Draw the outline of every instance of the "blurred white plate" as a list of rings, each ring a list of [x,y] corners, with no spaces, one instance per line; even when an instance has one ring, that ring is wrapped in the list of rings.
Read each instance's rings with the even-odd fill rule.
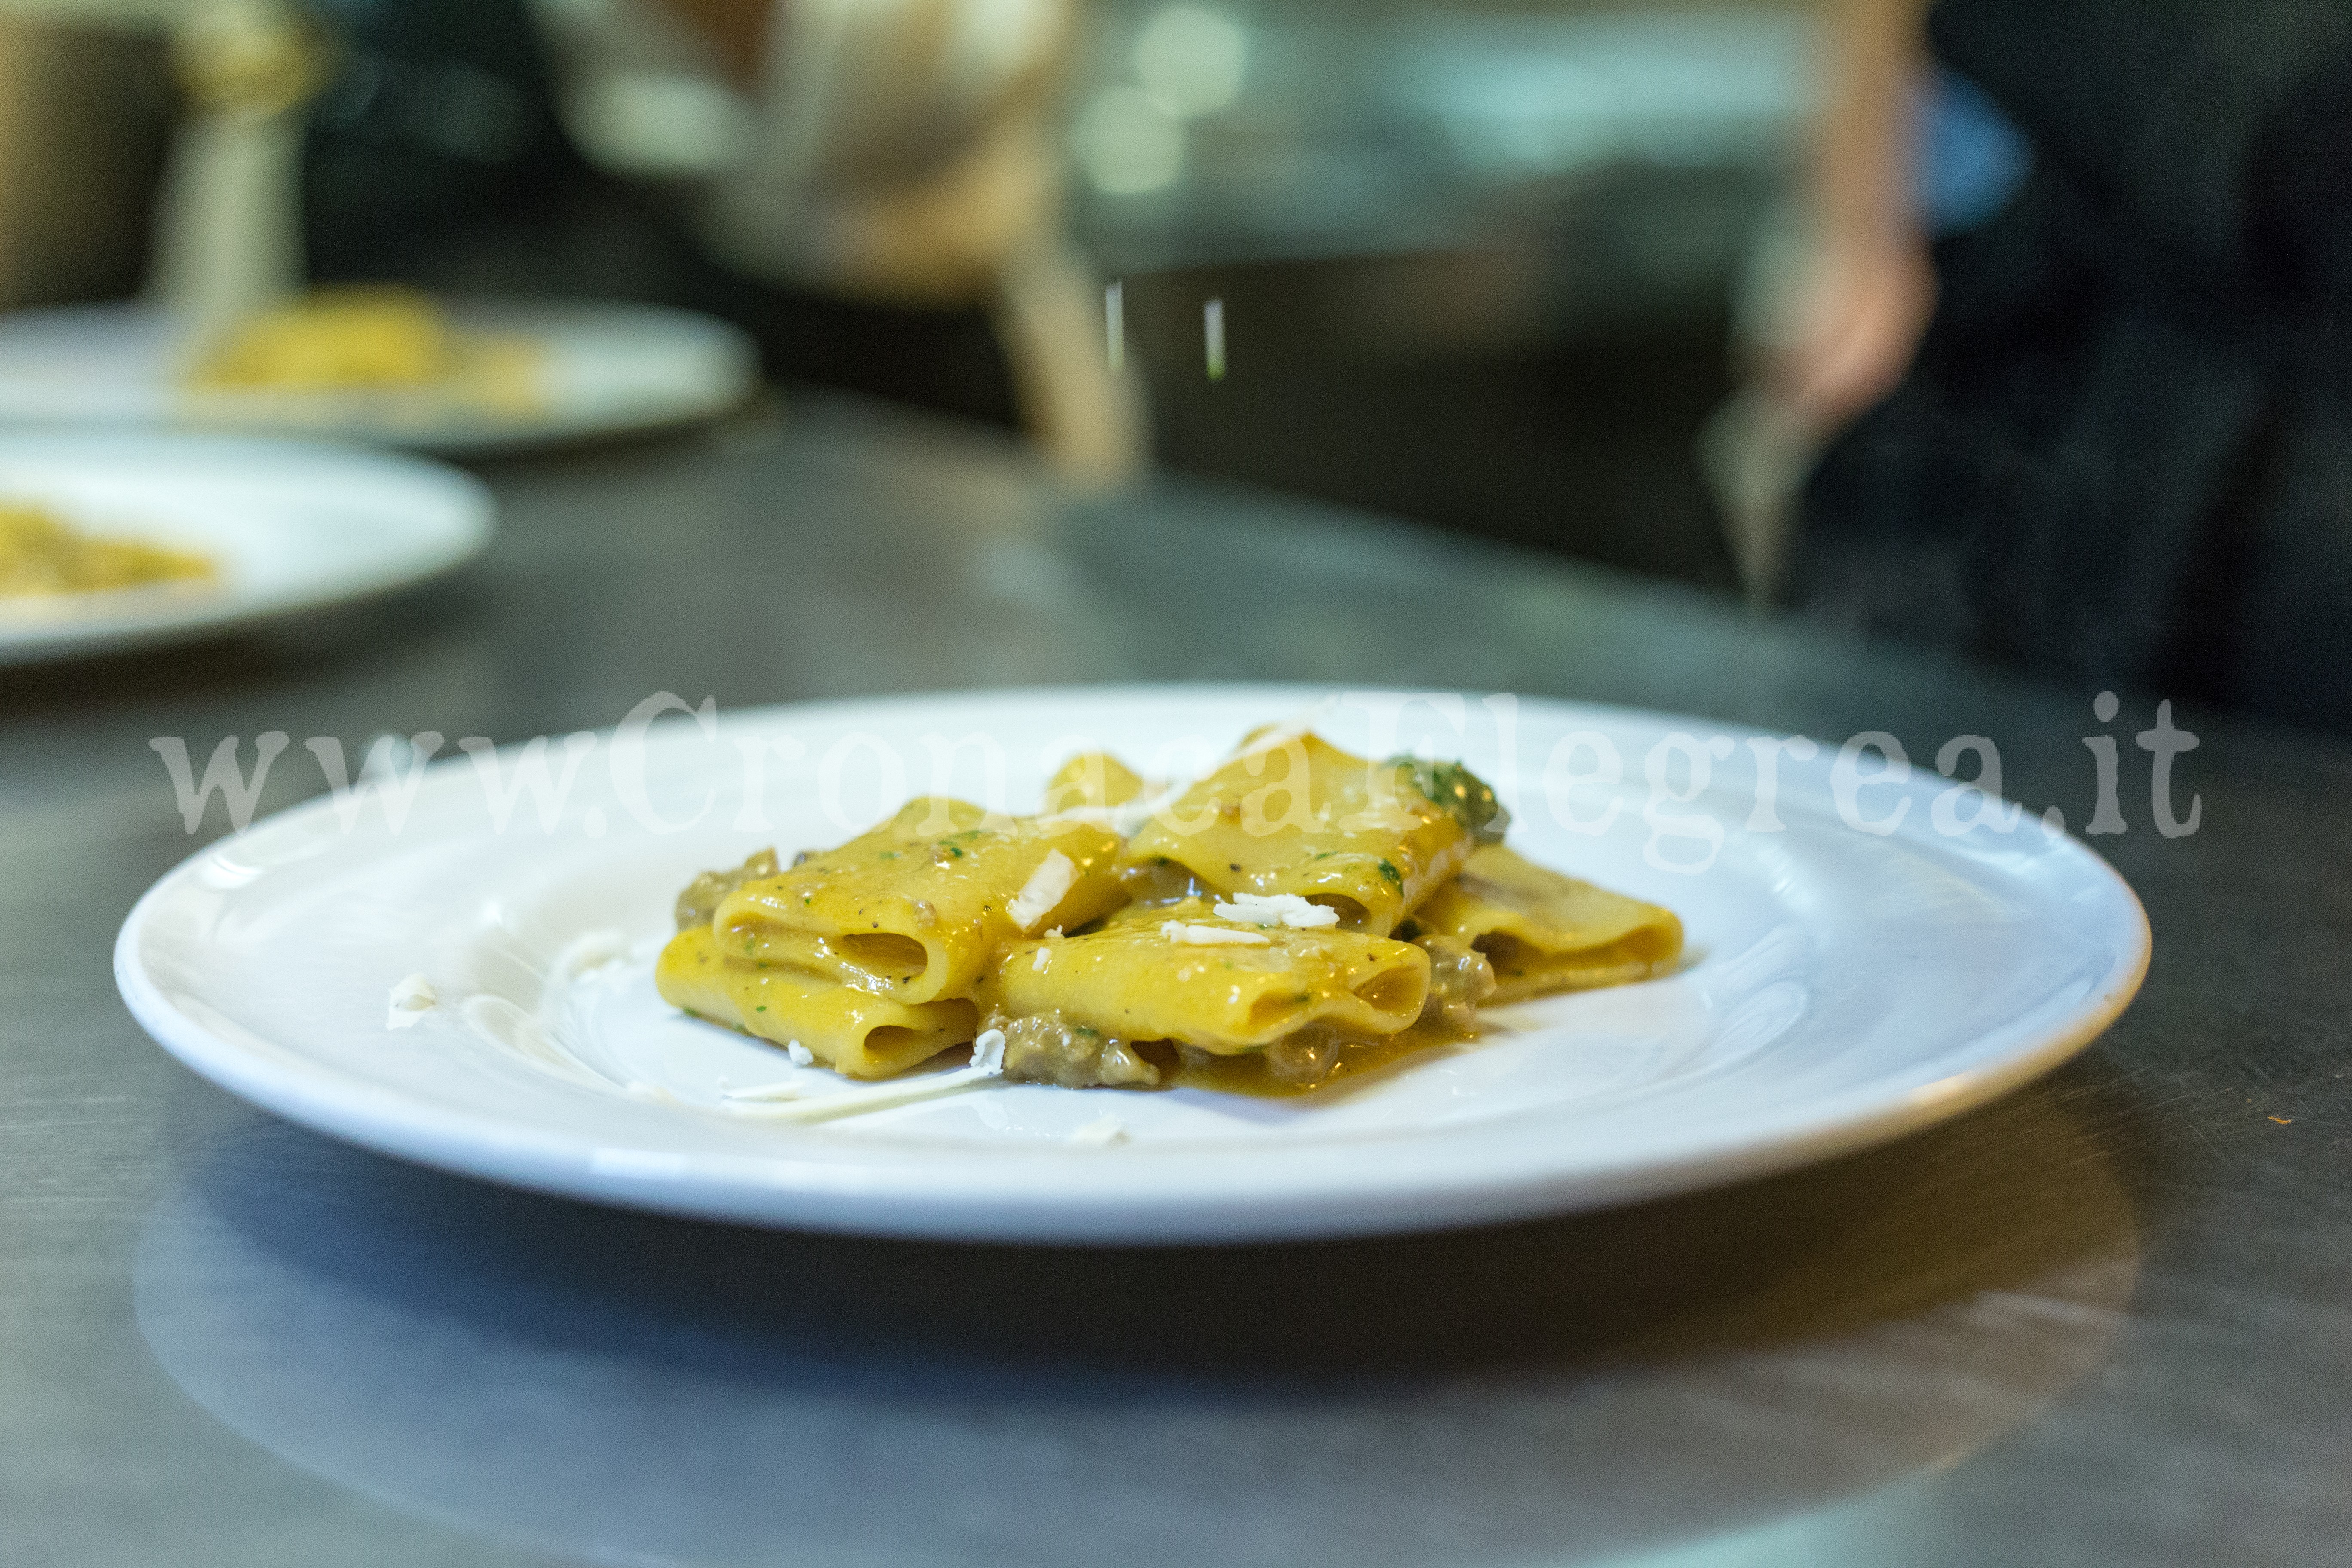
[[[412,393],[210,393],[193,400],[179,383],[187,354],[175,320],[152,306],[119,303],[0,315],[0,423],[161,426],[318,437],[449,454],[483,453],[648,431],[722,415],[741,402],[756,384],[757,355],[748,338],[727,323],[689,312],[614,302],[446,301],[450,319],[462,330],[528,340],[538,347],[540,405],[527,413],[501,413]]]
[[[2048,1069],[2086,1044],[2129,1000],[2146,966],[2147,930],[2132,892],[2088,849],[2027,819],[2010,833],[1945,838],[1929,823],[1937,778],[1874,786],[1864,797],[1873,819],[1911,804],[1890,837],[1852,830],[1832,810],[1829,758],[1781,763],[1779,833],[1748,832],[1752,790],[1731,762],[1693,802],[1654,806],[1641,784],[1545,785],[1546,763],[1571,735],[1607,737],[1638,776],[1653,746],[1699,721],[1529,700],[1507,741],[1491,707],[1470,703],[1464,732],[1425,705],[1385,739],[1346,706],[1317,723],[1339,742],[1461,753],[1518,803],[1514,841],[1529,857],[1676,908],[1688,924],[1692,962],[1669,979],[1498,1011],[1490,1037],[1324,1097],[1281,1101],[1188,1090],[1145,1093],[999,1085],[858,1119],[797,1127],[730,1114],[719,1089],[825,1074],[664,1006],[647,973],[684,881],[761,847],[830,844],[909,791],[938,785],[1026,809],[1053,763],[1081,737],[1165,771],[1188,746],[1194,761],[1323,694],[1282,688],[1173,688],[990,694],[782,709],[657,729],[637,752],[603,738],[560,803],[514,795],[500,832],[474,758],[429,769],[397,832],[378,803],[301,806],[198,854],[150,890],[121,931],[116,973],[132,1013],[166,1048],[215,1082],[299,1122],[391,1153],[491,1179],[600,1201],[764,1224],[963,1239],[1152,1242],[1320,1236],[1443,1226],[1624,1202],[1818,1160],[1951,1117]],[[1698,876],[1658,868],[1705,847],[1688,837],[1651,842],[1659,824],[1706,812],[1728,830],[1719,858]],[[387,995],[411,973],[425,975],[442,1001],[415,1028],[387,1029]],[[1073,1136],[1108,1115],[1126,1137],[1106,1148]],[[1552,798],[1566,804],[1598,834],[1561,826]]]
[[[467,476],[427,461],[314,444],[198,436],[122,434],[0,436],[0,500],[41,503],[83,531],[131,537],[206,554],[219,566],[216,581],[35,598],[0,597],[0,667],[176,641],[279,616],[334,605],[407,585],[451,569],[480,551],[491,536],[493,504],[486,488]]]

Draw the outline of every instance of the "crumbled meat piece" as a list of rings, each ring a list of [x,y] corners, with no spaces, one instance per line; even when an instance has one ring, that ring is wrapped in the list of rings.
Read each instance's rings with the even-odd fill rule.
[[[1465,1036],[1476,1032],[1476,1007],[1495,992],[1497,982],[1487,955],[1444,937],[1423,936],[1419,942],[1431,958],[1431,986],[1420,1020],[1423,1024],[1441,1024],[1447,1029]]]
[[[696,878],[677,898],[674,910],[680,931],[710,924],[722,900],[748,881],[773,877],[781,873],[776,852],[772,847],[758,852],[735,869],[706,871]]]
[[[1021,1017],[992,1016],[984,1026],[1003,1031],[1005,1038],[1004,1076],[1011,1080],[1054,1084],[1069,1088],[1105,1087],[1152,1087],[1160,1081],[1159,1069],[1133,1049],[1132,1044],[1068,1022],[1057,1011]]]
[[[1299,1085],[1317,1083],[1330,1075],[1355,1037],[1322,1025],[1310,1025],[1264,1047],[1263,1055],[1268,1073],[1282,1083]]]

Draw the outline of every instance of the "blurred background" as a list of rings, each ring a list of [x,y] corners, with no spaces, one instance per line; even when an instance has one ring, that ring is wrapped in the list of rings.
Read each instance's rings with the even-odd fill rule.
[[[1785,205],[1816,100],[1814,17],[1805,7],[1737,0],[1678,5],[1363,0],[1101,1],[1080,11],[1051,98],[1049,136],[1068,237],[1097,284],[1119,282],[1127,355],[1160,464],[1369,507],[1731,592],[1739,577],[1698,453],[1702,426],[1733,391],[1733,311]],[[709,218],[709,192],[759,153],[757,86],[726,59],[727,7],[627,0],[321,0],[307,13],[331,41],[332,65],[301,130],[300,237],[312,282],[399,279],[457,293],[573,294],[689,305],[751,330],[779,382],[840,385],[1006,426],[1021,424],[1020,394],[989,309],[951,290],[860,287],[739,264]],[[0,300],[12,307],[124,297],[146,284],[181,88],[158,20],[184,6],[15,3],[0,23]],[[1202,306],[1223,300],[1230,374],[1205,374]],[[983,27],[1020,29],[1036,6],[978,5]]]
[[[2257,14],[2176,0],[0,0],[0,308],[147,295],[194,324],[231,322],[310,285],[394,280],[438,293],[665,303],[723,318],[754,339],[772,384],[839,387],[1017,432],[1075,483],[1115,489],[1157,466],[1383,511],[2099,683],[2152,687],[2352,729],[2352,13],[2338,0],[2276,0]]]

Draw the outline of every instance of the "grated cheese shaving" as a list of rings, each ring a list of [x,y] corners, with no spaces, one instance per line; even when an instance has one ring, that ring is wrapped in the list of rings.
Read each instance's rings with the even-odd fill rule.
[[[809,1096],[800,1085],[777,1085],[760,1089],[732,1091],[726,1096],[730,1110],[740,1115],[805,1124],[862,1115],[948,1096],[1002,1079],[1006,1039],[1002,1031],[987,1030],[973,1042],[971,1066],[950,1072],[907,1079],[819,1096]],[[752,1109],[746,1101],[761,1102],[761,1109]]]
[[[1068,1135],[1068,1142],[1075,1145],[1088,1147],[1106,1147],[1127,1141],[1128,1135],[1125,1124],[1114,1116],[1104,1116],[1076,1130]]]
[[[1247,946],[1269,945],[1271,940],[1260,932],[1238,931],[1219,927],[1172,921],[1167,921],[1160,928],[1162,937],[1174,942],[1205,946],[1224,945]]]
[[[1136,798],[1114,806],[1073,806],[1053,815],[1047,820],[1072,820],[1105,829],[1122,838],[1130,837],[1181,795],[1183,784],[1154,787],[1147,783],[1146,791]]]
[[[1262,926],[1282,925],[1294,929],[1318,929],[1338,925],[1339,912],[1327,906],[1315,904],[1298,894],[1258,895],[1239,892],[1213,905],[1213,913],[1221,919]]]
[[[1017,929],[1025,933],[1036,927],[1068,893],[1077,879],[1077,868],[1062,850],[1050,851],[1005,909]]]
[[[400,1030],[415,1027],[425,1012],[438,1005],[437,994],[423,973],[413,973],[394,985],[389,992],[386,1029]]]

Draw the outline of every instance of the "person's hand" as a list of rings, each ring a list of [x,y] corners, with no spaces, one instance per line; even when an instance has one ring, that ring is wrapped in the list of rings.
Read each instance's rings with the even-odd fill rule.
[[[1817,243],[1803,265],[1765,345],[1762,381],[1766,395],[1787,414],[1824,438],[1885,397],[1906,374],[1935,307],[1936,280],[1925,242],[1915,231],[1900,228],[1894,232],[1833,235]]]

